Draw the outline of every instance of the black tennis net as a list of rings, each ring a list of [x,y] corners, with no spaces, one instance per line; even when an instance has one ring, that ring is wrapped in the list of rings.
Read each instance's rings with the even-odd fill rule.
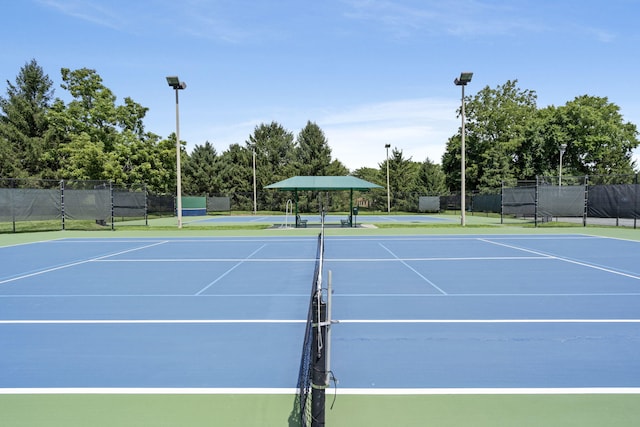
[[[326,369],[325,347],[327,322],[326,315],[326,305],[322,293],[324,254],[324,222],[322,217],[321,231],[318,237],[316,259],[303,346],[297,387],[298,391],[298,404],[301,427],[308,427],[324,425],[325,399],[326,378],[327,374]]]

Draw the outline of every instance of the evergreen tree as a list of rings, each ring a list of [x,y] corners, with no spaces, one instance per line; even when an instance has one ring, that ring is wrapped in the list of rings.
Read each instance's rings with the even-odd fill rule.
[[[331,163],[331,151],[326,138],[323,132],[317,124],[308,121],[306,126],[301,131],[298,135],[296,140],[297,156],[299,167],[299,171],[298,175],[307,176],[324,176],[329,175],[328,170]]]
[[[186,194],[201,195],[212,195],[220,192],[221,188],[221,182],[219,174],[219,170],[218,157],[215,148],[207,141],[203,146],[196,145],[190,156],[186,157],[185,166],[183,170],[184,182],[184,190]]]
[[[10,177],[42,177],[42,158],[46,150],[44,138],[48,128],[47,112],[51,105],[53,95],[52,82],[33,58],[21,68],[14,85],[7,80],[7,98],[0,98],[0,107],[2,111],[0,118],[0,142],[2,146],[0,150],[0,175]]]
[[[237,209],[248,210],[252,210],[253,203],[252,166],[252,151],[238,144],[232,144],[228,149],[222,153],[219,160],[220,166],[219,176],[221,183],[221,193],[229,195],[233,197],[233,204]]]
[[[261,205],[270,210],[284,210],[286,196],[273,191],[262,191],[263,187],[296,175],[299,169],[296,159],[293,134],[276,122],[272,122],[268,125],[262,124],[256,127],[246,144],[249,153],[256,152],[256,173],[257,189]]]
[[[446,179],[445,175],[440,165],[433,162],[428,158],[420,165],[417,177],[417,188],[421,195],[434,196],[438,196],[447,194]]]

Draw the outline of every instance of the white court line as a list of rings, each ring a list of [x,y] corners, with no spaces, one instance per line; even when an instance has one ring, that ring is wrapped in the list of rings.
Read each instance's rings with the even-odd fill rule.
[[[353,388],[329,387],[326,393],[348,395],[591,395],[640,394],[640,387],[590,387],[568,388]],[[289,394],[294,395],[298,393],[298,388],[105,388],[93,387],[91,388],[0,388],[0,395],[73,394],[98,394],[165,395],[216,395],[221,394],[230,395],[274,395]]]
[[[469,234],[460,236],[361,236],[357,237],[337,236],[327,236],[327,238],[336,241],[360,241],[364,240],[383,241],[473,241],[481,238],[489,238],[497,240],[581,240],[602,238],[601,236],[579,235],[546,235],[542,236],[530,235],[488,235],[484,234],[480,235]]]
[[[106,258],[144,249],[163,244],[168,242],[166,241],[162,241],[156,243],[126,250],[94,258],[87,259],[67,264],[65,264],[39,271],[14,277],[0,281],[0,285],[11,282],[47,273],[88,263],[101,260]]]
[[[442,324],[447,323],[451,324],[458,323],[464,323],[468,324],[475,323],[481,324],[516,323],[631,323],[640,323],[640,319],[347,319],[337,321],[340,323],[358,323],[389,324],[427,323],[435,323]]]
[[[640,394],[640,388],[632,387],[591,387],[569,388],[426,388],[404,389],[382,388],[378,389],[372,388],[341,388],[339,387],[335,390],[331,389],[326,392],[349,395],[531,395],[586,394]]]
[[[534,254],[548,257],[566,262],[602,271],[626,277],[638,280],[640,280],[640,276],[622,272],[588,263],[574,260],[550,254],[545,254],[545,253],[516,246],[492,241],[485,239],[478,239],[478,240],[495,245],[502,246]]]
[[[234,270],[241,265],[255,254],[261,250],[267,245],[265,243],[246,257],[245,259],[240,261],[214,280],[207,285],[194,295],[198,296],[205,292],[208,289],[226,276]]]
[[[554,258],[547,256],[503,256],[497,257],[493,256],[479,257],[426,257],[404,258],[399,258],[388,250],[384,245],[379,245],[386,249],[396,258],[341,258],[339,259],[325,258],[325,261],[338,262],[387,262],[410,261],[460,261],[483,260],[549,260]]]
[[[160,262],[164,263],[171,262],[175,263],[184,262],[237,262],[241,263],[252,262],[315,262],[315,258],[301,259],[279,258],[263,258],[259,259],[235,258],[164,258],[166,259],[158,258],[148,259],[103,259],[93,261],[95,262],[117,263],[121,262],[128,263],[126,262],[141,263],[148,262],[153,263]]]
[[[405,262],[405,261],[401,259],[389,249],[381,243],[379,243],[380,246],[392,255],[395,259],[399,261],[406,267],[412,271],[417,275],[420,277],[434,288],[444,295],[447,295],[447,293],[427,278],[412,267]]]
[[[304,293],[296,294],[284,294],[274,293],[272,294],[261,293],[257,294],[218,294],[204,295],[182,294],[14,294],[0,295],[0,299],[4,298],[8,299],[13,298],[97,298],[223,298],[273,298],[288,298],[292,297],[296,298],[301,297],[309,298],[309,295]]]
[[[279,324],[306,323],[307,319],[92,319],[56,320],[50,319],[48,320],[0,320],[0,325],[11,324]]]
[[[197,395],[204,394],[293,394],[298,394],[298,389],[294,388],[105,388],[93,387],[91,388],[0,388],[0,395],[5,394],[108,394],[182,394],[186,395],[191,394]]]
[[[449,294],[445,295],[439,294],[413,293],[361,293],[355,294],[343,293],[335,294],[334,297],[355,297],[359,298],[364,297],[381,297],[385,298],[392,297],[410,297],[441,298],[445,297],[449,298],[472,297],[492,298],[509,297],[572,297],[613,297],[640,296],[640,292],[610,293],[612,292],[594,293],[497,293],[493,294],[479,293],[469,293]],[[30,295],[24,295],[26,298]],[[39,295],[46,297],[47,295]],[[0,298],[4,297],[2,294]]]
[[[70,320],[66,319],[60,320],[50,319],[44,320],[28,320],[17,319],[13,320],[0,320],[0,325],[21,324],[290,324],[305,323],[306,319],[76,319]],[[569,323],[602,324],[607,323],[630,324],[640,323],[640,319],[612,319],[607,319],[350,319],[336,320],[341,324],[425,324],[490,324],[541,323],[545,324],[554,323]]]

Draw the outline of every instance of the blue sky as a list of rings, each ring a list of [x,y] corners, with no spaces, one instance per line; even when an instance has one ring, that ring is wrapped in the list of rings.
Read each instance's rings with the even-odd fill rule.
[[[428,158],[439,164],[448,138],[456,133],[460,124],[455,112],[460,102],[460,88],[452,83],[462,70],[475,72],[466,94],[517,79],[519,88],[536,91],[539,107],[562,105],[580,95],[603,96],[620,107],[625,120],[640,125],[639,85],[634,75],[640,70],[640,32],[637,28],[640,2],[629,0],[516,0],[510,1],[468,0],[325,0],[321,1],[287,0],[25,0],[3,3],[1,74],[0,92],[6,97],[6,80],[13,82],[23,64],[35,58],[55,84],[57,97],[67,96],[60,87],[60,68],[94,68],[121,103],[126,95],[149,109],[144,128],[165,137],[175,130],[175,98],[164,77],[177,74],[188,86],[180,95],[181,139],[188,142],[188,150],[209,140],[220,154],[232,143],[244,144],[259,123],[277,122],[296,135],[310,119],[324,130],[334,156],[352,170],[363,166],[376,167],[384,161],[387,142],[417,162]],[[640,164],[640,149],[634,155]]]

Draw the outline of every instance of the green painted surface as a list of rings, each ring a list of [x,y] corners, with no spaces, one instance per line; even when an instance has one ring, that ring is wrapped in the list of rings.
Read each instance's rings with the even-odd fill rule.
[[[321,191],[344,190],[361,190],[365,191],[374,188],[384,188],[379,185],[351,176],[295,176],[267,186],[265,188],[291,191],[298,190],[314,190]]]
[[[327,394],[326,425],[330,427],[380,427],[427,426],[450,427],[470,426],[479,427],[600,427],[605,426],[628,427],[637,426],[640,418],[640,395],[420,395],[388,396],[337,395],[334,403],[332,395]],[[241,427],[298,426],[292,418],[294,397],[290,395],[143,395],[120,394],[108,395],[91,394],[51,395],[34,394],[30,395],[0,395],[0,411],[3,427],[81,427],[186,426],[190,427],[209,426]]]

